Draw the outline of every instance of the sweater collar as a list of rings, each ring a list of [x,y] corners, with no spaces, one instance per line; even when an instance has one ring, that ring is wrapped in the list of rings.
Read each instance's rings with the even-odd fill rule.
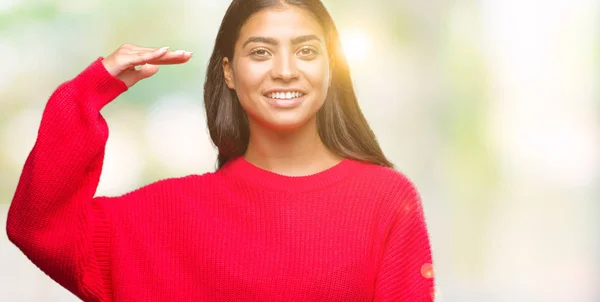
[[[249,162],[242,156],[230,160],[218,171],[235,177],[242,178],[251,183],[261,186],[276,190],[293,191],[301,191],[312,190],[329,186],[341,180],[348,175],[359,163],[355,161],[347,158],[342,159],[339,163],[329,168],[311,175],[299,176],[288,176],[276,173],[259,167]]]

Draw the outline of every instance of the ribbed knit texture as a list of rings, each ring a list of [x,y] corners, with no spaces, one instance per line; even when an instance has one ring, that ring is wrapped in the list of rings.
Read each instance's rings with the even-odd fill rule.
[[[36,142],[26,161],[8,214],[7,231],[9,238],[36,265],[54,280],[85,301],[433,301],[434,282],[429,238],[419,195],[410,181],[400,173],[392,169],[347,159],[333,167],[314,175],[295,177],[279,175],[253,165],[241,157],[233,160],[216,172],[160,180],[118,197],[95,197],[104,158],[109,129],[99,110],[128,89],[124,83],[107,72],[99,58],[75,78],[60,85],[49,99],[43,114]]]

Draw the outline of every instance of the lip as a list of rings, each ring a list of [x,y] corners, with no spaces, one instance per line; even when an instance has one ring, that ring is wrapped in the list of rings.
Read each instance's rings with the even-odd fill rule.
[[[292,88],[282,88],[280,89],[276,88],[267,90],[263,92],[263,96],[266,96],[272,93],[277,92],[299,92],[305,95],[308,93],[304,90],[299,88],[295,88],[291,87]]]
[[[306,99],[307,95],[308,94],[304,94],[303,96],[297,98],[289,99],[274,99],[263,95],[262,97],[272,106],[276,108],[284,109],[288,109],[293,108],[298,106]],[[283,92],[283,90],[279,90],[277,91]],[[299,90],[294,90],[297,91]]]

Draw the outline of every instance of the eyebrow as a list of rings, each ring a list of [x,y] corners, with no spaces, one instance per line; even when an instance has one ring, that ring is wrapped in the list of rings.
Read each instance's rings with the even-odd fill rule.
[[[279,41],[276,39],[268,37],[257,36],[255,37],[250,37],[245,43],[244,41],[243,47],[244,47],[248,44],[253,42],[256,43],[262,43],[274,45],[278,45]],[[309,35],[305,35],[296,37],[290,40],[292,44],[297,44],[312,40],[317,40],[318,42],[322,42],[320,38],[315,35],[311,34]]]

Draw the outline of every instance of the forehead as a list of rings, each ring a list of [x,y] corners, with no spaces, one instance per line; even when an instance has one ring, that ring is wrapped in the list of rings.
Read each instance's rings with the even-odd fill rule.
[[[256,36],[269,37],[285,41],[296,36],[312,34],[316,35],[324,41],[324,32],[314,15],[307,10],[296,6],[290,6],[264,9],[255,13],[245,22],[240,31],[238,42],[243,41],[247,38]]]

